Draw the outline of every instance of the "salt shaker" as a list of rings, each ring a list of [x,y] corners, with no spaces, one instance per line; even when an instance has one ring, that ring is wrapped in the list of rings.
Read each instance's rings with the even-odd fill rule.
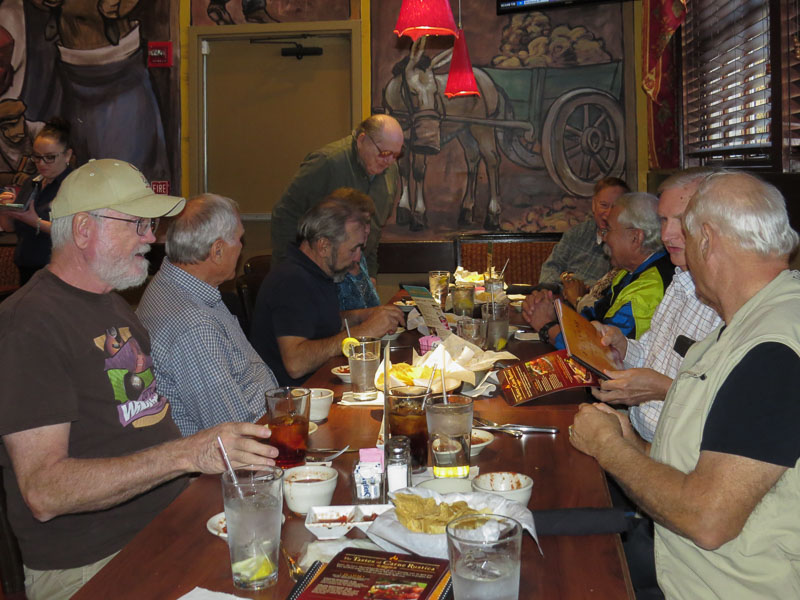
[[[386,446],[386,472],[387,492],[393,492],[399,489],[411,486],[410,442],[409,438],[405,436],[393,436]]]

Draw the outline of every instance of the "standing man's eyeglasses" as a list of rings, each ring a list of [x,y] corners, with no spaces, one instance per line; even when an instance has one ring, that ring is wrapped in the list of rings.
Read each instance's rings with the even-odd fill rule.
[[[401,148],[400,152],[396,153],[386,150],[382,150],[371,136],[365,133],[366,137],[368,137],[378,151],[378,156],[383,159],[393,158],[396,161],[401,159],[404,155],[404,147]]]
[[[136,224],[136,232],[138,236],[145,236],[148,230],[155,234],[161,218],[144,218],[132,219],[122,218],[105,215],[92,215],[98,218],[110,219],[114,220],[127,222]]]
[[[53,154],[49,154],[41,155],[36,153],[32,153],[30,157],[32,161],[36,163],[40,162],[44,162],[46,164],[53,164],[57,157],[65,153],[66,150],[61,152]]]

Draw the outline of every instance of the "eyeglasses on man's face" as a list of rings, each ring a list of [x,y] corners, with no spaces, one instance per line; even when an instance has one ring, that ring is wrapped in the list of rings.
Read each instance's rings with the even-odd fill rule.
[[[136,234],[141,237],[146,235],[148,231],[155,234],[161,218],[146,218],[130,219],[117,217],[106,215],[94,215],[95,217],[120,221],[132,223],[136,224]]]
[[[58,153],[41,155],[36,153],[32,153],[30,157],[32,161],[36,163],[43,162],[46,164],[52,164],[58,157],[67,151],[63,151]]]
[[[364,134],[367,136],[378,151],[378,156],[382,159],[387,159],[392,158],[396,161],[401,159],[404,155],[404,147],[401,148],[400,152],[396,153],[388,150],[381,149],[377,142],[368,134]]]

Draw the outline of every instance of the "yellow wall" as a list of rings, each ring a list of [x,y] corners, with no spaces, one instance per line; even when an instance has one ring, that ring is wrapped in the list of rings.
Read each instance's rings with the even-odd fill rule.
[[[641,0],[636,0],[633,4],[634,15],[633,26],[634,35],[635,79],[636,107],[636,120],[637,124],[636,131],[638,175],[638,191],[647,191],[648,158],[647,147],[647,97],[642,88],[642,66],[643,56],[642,52],[643,34],[643,23],[642,4]]]

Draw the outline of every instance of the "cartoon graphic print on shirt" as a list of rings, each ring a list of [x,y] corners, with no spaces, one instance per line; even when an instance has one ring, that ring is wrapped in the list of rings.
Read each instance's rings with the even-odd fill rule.
[[[115,399],[121,404],[117,407],[120,423],[124,426],[132,425],[137,428],[154,425],[163,419],[169,407],[166,398],[158,395],[152,368],[152,358],[144,353],[136,339],[132,337],[128,327],[115,328],[111,327],[105,334],[94,339],[95,345],[106,354],[104,368],[111,384]]]

